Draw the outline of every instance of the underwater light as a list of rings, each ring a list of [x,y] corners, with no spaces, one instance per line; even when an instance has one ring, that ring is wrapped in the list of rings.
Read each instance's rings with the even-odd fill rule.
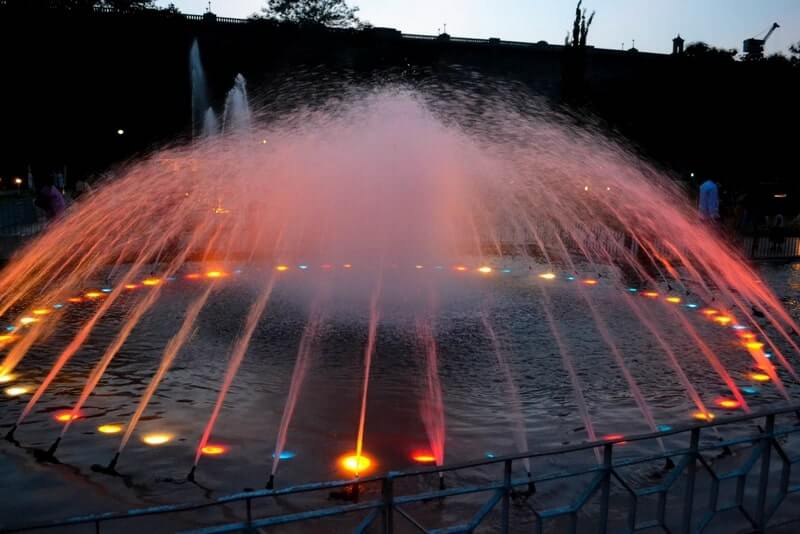
[[[103,288],[102,287],[101,292],[106,293],[110,293],[112,292],[112,288]]]
[[[103,293],[96,291],[90,291],[92,292],[87,292],[84,296],[89,299],[94,299],[99,298],[103,296]]]
[[[330,264],[326,263],[321,265],[321,268],[325,270],[329,270],[333,268],[334,267]]]
[[[3,334],[5,335],[0,335],[0,343],[4,343],[16,339],[16,336],[11,334]]]
[[[16,379],[16,376],[12,374],[2,374],[4,375],[0,375],[0,384],[3,384],[8,383]]]
[[[698,308],[698,304],[694,303],[688,303],[690,304],[686,304],[686,307],[691,309],[695,309]]]
[[[4,389],[7,396],[14,397],[19,396],[28,393],[28,388],[20,386],[14,386]]]
[[[488,274],[494,271],[493,270],[492,267],[487,266],[483,266],[477,269],[480,273],[487,274]]]
[[[34,323],[38,321],[38,319],[31,317],[29,317],[25,316],[27,317],[22,317],[19,322],[23,325],[28,325]]]
[[[567,276],[567,280],[572,281],[576,280],[576,278],[577,277],[569,275],[571,276]]]
[[[59,422],[66,422],[73,421],[79,418],[81,415],[71,413],[73,412],[64,411],[62,412],[57,412],[54,416],[55,420]]]
[[[281,460],[288,460],[293,458],[297,455],[293,452],[289,451],[282,451],[279,456],[280,461]],[[275,454],[273,452],[272,456],[273,460],[275,458]]]
[[[723,326],[725,326],[729,324],[733,321],[733,318],[729,316],[721,315],[720,316],[716,316],[713,320],[719,324]]]
[[[746,325],[736,324],[732,326],[733,329],[738,330],[746,330],[748,327]]]
[[[352,264],[348,263],[344,264],[343,263],[343,267],[346,269],[350,269],[352,268]]]
[[[502,272],[505,273],[511,273],[512,271],[513,270],[509,268],[506,268],[502,269]]]
[[[716,405],[726,409],[735,409],[740,407],[740,402],[734,399],[726,398],[720,398],[715,400]]]
[[[118,424],[106,424],[97,427],[98,432],[105,434],[116,434],[122,431],[122,426]]]
[[[146,286],[156,286],[160,284],[161,280],[158,278],[148,278],[144,280],[143,279],[142,284]]]
[[[11,332],[15,331],[16,329],[16,327],[12,325],[10,325],[6,327],[6,331]]]
[[[754,372],[749,374],[749,377],[753,380],[759,382],[766,382],[770,380],[770,378],[768,374],[759,372]]]
[[[190,273],[185,276],[186,279],[191,280],[196,280],[201,278],[203,276],[199,273]]]
[[[750,341],[746,343],[745,342],[745,347],[750,350],[759,350],[763,348],[764,344],[760,342],[756,341]]]
[[[699,412],[695,412],[691,415],[696,419],[702,421],[711,421],[715,419],[715,415],[713,413],[709,412],[705,412],[697,411]]]
[[[339,461],[340,465],[345,469],[354,473],[359,474],[368,469],[372,464],[371,459],[364,455],[358,456],[354,454],[349,454],[342,457]]]
[[[760,391],[758,388],[751,386],[740,387],[740,391],[748,395],[754,395],[759,393]]]
[[[681,302],[681,298],[679,297],[672,296],[670,297],[666,297],[666,299],[665,300],[670,303],[677,304]]]
[[[660,432],[667,432],[672,430],[672,425],[662,424],[657,426],[657,430]]]
[[[459,265],[454,267],[455,270],[461,272],[467,271],[467,269],[466,267],[462,265]]]
[[[36,309],[31,312],[35,315],[43,316],[41,315],[47,315],[53,312],[51,311],[53,310],[42,308],[44,309]]]
[[[552,280],[556,278],[556,275],[553,273],[548,273],[543,273],[539,275],[540,278],[548,280]]]
[[[424,267],[425,266],[417,264],[419,265],[415,265],[415,269],[420,270],[424,268]]]
[[[416,462],[421,463],[434,463],[436,460],[435,456],[429,452],[417,452],[412,455],[412,459]]]
[[[302,264],[297,267],[302,270],[307,270],[309,268],[308,265]]]
[[[215,279],[220,278],[227,276],[227,273],[226,273],[222,271],[214,270],[215,271],[210,271],[206,273],[206,277],[211,279]]]
[[[227,450],[227,448],[223,446],[219,445],[205,445],[200,451],[205,455],[210,455],[212,456],[224,454]]]
[[[137,284],[127,284],[123,287],[125,287],[125,289],[130,290],[136,289],[140,286]]]
[[[585,285],[592,286],[599,284],[598,283],[598,281],[594,279],[586,279],[581,282]]]
[[[68,302],[73,303],[79,303],[83,302],[83,299],[80,297],[72,297],[68,299]]]
[[[702,313],[707,316],[713,316],[719,313],[718,311],[712,308],[707,308],[703,310],[702,309]]]
[[[289,270],[289,267],[286,265],[278,265],[277,267],[276,265],[276,270],[280,272],[284,272]]]
[[[161,433],[154,433],[152,434],[147,434],[142,437],[142,441],[148,445],[157,446],[162,445],[170,441],[173,437],[169,434]]]
[[[660,295],[657,292],[653,291],[646,291],[642,293],[643,296],[649,298],[656,298]]]
[[[635,293],[639,291],[638,290],[637,288],[628,288],[627,291],[631,293]]]

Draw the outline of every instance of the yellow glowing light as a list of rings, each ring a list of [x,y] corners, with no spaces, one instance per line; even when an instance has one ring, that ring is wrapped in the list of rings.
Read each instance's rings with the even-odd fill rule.
[[[478,271],[484,274],[488,274],[492,272],[493,270],[491,267],[487,266],[483,266],[479,268],[478,267]]]
[[[2,374],[4,375],[0,375],[0,384],[3,384],[8,383],[16,379],[16,376],[12,374]]]
[[[720,316],[716,316],[713,320],[719,324],[725,326],[729,324],[733,321],[733,318],[729,316],[721,315]]]
[[[715,315],[719,313],[717,310],[711,308],[707,308],[703,310],[702,309],[702,313],[707,316],[711,316]]]
[[[123,287],[128,290],[133,290],[138,288],[140,286],[137,284],[127,284]]]
[[[84,295],[86,298],[93,299],[99,298],[104,296],[103,292],[91,291],[93,292],[89,292]]]
[[[556,275],[553,273],[543,273],[539,275],[540,278],[548,280],[552,280],[556,278]]]
[[[427,453],[417,453],[412,456],[413,460],[420,463],[432,463],[436,461],[436,457],[431,454]]]
[[[43,316],[41,315],[47,315],[53,312],[49,309],[41,308],[43,309],[36,309],[31,312],[35,315]]]
[[[23,317],[19,320],[22,325],[28,325],[34,323],[38,321],[38,319],[31,317]]]
[[[280,272],[284,272],[289,270],[289,267],[286,265],[278,265],[276,268],[276,270]]]
[[[122,426],[118,424],[105,424],[97,427],[98,432],[105,434],[116,434],[122,432]]]
[[[695,419],[703,421],[711,421],[715,419],[715,415],[713,413],[709,412],[703,412],[697,411],[699,412],[694,412],[692,415]]]
[[[220,271],[214,270],[216,271],[210,271],[206,273],[206,277],[213,279],[221,278],[227,276],[227,273]]]
[[[3,334],[5,335],[0,335],[0,343],[3,343],[14,340],[17,337],[11,334]]]
[[[142,439],[145,443],[149,445],[156,446],[162,445],[168,442],[172,439],[172,435],[162,433],[145,434]]]
[[[727,409],[734,409],[739,407],[740,405],[739,401],[733,399],[729,399],[725,398],[726,399],[720,399],[715,403],[720,406]]]
[[[593,286],[598,284],[598,281],[594,279],[587,279],[582,281],[582,283],[585,285]]]
[[[754,373],[750,373],[749,377],[753,380],[759,382],[766,382],[770,380],[770,379],[769,375],[765,373],[753,372]]]
[[[28,393],[28,388],[19,386],[15,386],[13,387],[9,387],[4,390],[7,395],[13,397],[22,395]]]
[[[646,291],[642,293],[643,296],[649,298],[656,298],[660,295],[657,292],[653,291]]]
[[[340,465],[345,469],[354,473],[360,474],[366,470],[372,465],[372,461],[365,455],[358,456],[354,455],[346,455],[340,459]]]
[[[668,302],[675,304],[677,304],[681,302],[681,298],[680,297],[676,297],[672,296],[674,297],[667,297],[665,300]]]
[[[75,414],[74,416],[71,412],[60,412],[55,415],[55,419],[60,422],[66,422],[75,420],[79,418],[79,415]]]
[[[750,350],[760,350],[763,348],[764,344],[760,342],[754,341],[750,341],[746,343],[745,342],[745,347],[749,349]]]
[[[143,279],[142,284],[146,286],[155,286],[160,284],[161,280],[158,278],[148,278],[144,280]]]
[[[230,213],[230,210],[227,209],[221,206],[220,206],[213,208],[213,212],[217,214],[226,214]]]
[[[467,271],[467,269],[466,267],[462,265],[459,265],[455,267],[455,270],[461,272]]]
[[[222,446],[218,445],[205,445],[201,450],[202,453],[206,455],[220,455],[226,453],[226,448]]]
[[[79,303],[83,301],[83,299],[79,297],[72,297],[68,299],[68,302],[73,303]]]

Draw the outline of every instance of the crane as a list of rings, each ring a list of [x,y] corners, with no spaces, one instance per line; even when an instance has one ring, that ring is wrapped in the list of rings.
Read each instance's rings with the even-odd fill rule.
[[[755,37],[747,39],[743,41],[743,52],[745,55],[746,59],[759,59],[763,58],[764,46],[767,41],[772,34],[780,26],[776,21],[767,32],[761,40]]]

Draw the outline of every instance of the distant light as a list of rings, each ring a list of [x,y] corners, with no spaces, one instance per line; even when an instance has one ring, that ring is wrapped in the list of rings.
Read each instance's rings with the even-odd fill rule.
[[[545,273],[539,274],[539,276],[540,278],[548,280],[552,280],[556,278],[556,275],[553,273],[547,272],[549,273]]]
[[[773,357],[773,355],[772,354],[768,352],[764,352],[764,356],[769,359]]]
[[[371,459],[363,454],[360,456],[353,455],[347,455],[341,458],[339,462],[342,467],[347,470],[357,474],[360,474],[367,470],[372,464]]]
[[[14,183],[15,181],[15,184],[19,185],[23,182],[21,178],[15,178]]]
[[[102,287],[101,292],[106,293],[110,293],[112,292],[112,288],[103,288]]]
[[[785,193],[776,193],[778,194],[774,194],[774,198],[780,198],[778,199],[787,198],[788,195]]]
[[[581,282],[585,285],[592,286],[599,284],[598,283],[598,281],[594,279],[586,279]]]
[[[665,301],[675,304],[677,304],[681,302],[681,298],[679,297],[672,296],[670,297],[666,297]]]
[[[588,192],[589,191],[589,187],[587,184],[584,188],[584,191]]]
[[[492,272],[494,272],[493,271],[492,267],[488,266],[480,266],[482,267],[478,268],[478,271],[484,274],[488,274]]]
[[[133,290],[138,288],[140,286],[137,284],[127,284],[123,287],[128,290]]]
[[[220,455],[224,454],[227,450],[227,448],[223,446],[219,445],[205,445],[200,451],[205,455],[212,455],[210,456]]]
[[[571,275],[569,275],[568,277],[567,275],[567,280],[572,281],[576,280],[576,277]]]
[[[104,296],[104,294],[100,292],[96,291],[90,291],[92,292],[88,292],[83,296],[86,298],[90,299],[94,299],[99,298]]]
[[[322,263],[321,268],[324,270],[329,270],[333,268],[334,267],[330,264],[327,263],[323,264]]]
[[[105,434],[116,434],[122,431],[122,426],[118,424],[106,424],[97,427],[98,432]]]
[[[723,326],[725,326],[733,322],[733,318],[729,316],[724,315],[720,315],[713,318],[714,321]]]
[[[35,315],[43,316],[41,315],[47,315],[53,312],[52,311],[52,310],[44,308],[40,309],[36,309],[31,312]]]
[[[607,186],[606,189],[608,191],[612,190],[610,189],[612,188]]]
[[[125,131],[122,129],[118,129],[116,133],[120,136],[121,136],[125,134]]]
[[[27,317],[22,317],[19,322],[23,325],[28,325],[34,323],[38,321],[38,319],[31,317],[29,317],[25,316]]]
[[[142,439],[144,443],[155,446],[162,445],[170,441],[173,437],[169,434],[161,433],[145,434]]]
[[[241,269],[237,269],[233,272],[238,275],[242,274],[243,271]]]
[[[282,451],[279,456],[280,461],[281,460],[288,460],[293,458],[297,455],[293,452],[289,451]],[[275,454],[273,452],[272,456],[273,460],[275,458]]]
[[[702,421],[711,421],[715,419],[715,415],[713,413],[709,412],[705,412],[697,411],[699,412],[695,412],[691,415],[696,419]]]
[[[750,373],[749,377],[753,380],[759,382],[766,382],[770,380],[770,378],[768,374],[759,372],[752,372],[754,373]]]
[[[28,388],[20,386],[15,386],[4,389],[7,396],[13,397],[20,396],[24,394],[28,393]]]
[[[513,270],[509,268],[506,268],[502,269],[502,272],[505,273],[511,273],[512,271]]]
[[[161,280],[158,278],[148,278],[144,280],[143,279],[142,284],[146,286],[156,286],[160,284]]]
[[[672,429],[671,425],[663,424],[657,426],[657,430],[660,432],[667,432],[672,430]]]
[[[467,271],[467,269],[466,267],[462,265],[459,265],[454,267],[455,270],[461,272]]]
[[[352,268],[352,264],[348,263],[347,263],[342,266],[346,269],[350,269]]]
[[[695,303],[688,303],[690,304],[686,304],[686,307],[691,309],[695,309],[698,308],[699,305]]]
[[[419,265],[415,265],[415,269],[420,270],[424,268],[424,267],[425,266],[417,264]]]
[[[436,460],[435,456],[429,452],[417,452],[412,455],[412,459],[416,462],[421,463],[434,463]]]
[[[631,288],[633,287],[627,289],[627,291],[631,293],[635,293],[639,291],[638,290],[637,288]]]
[[[764,344],[760,342],[756,341],[750,341],[746,343],[745,342],[745,347],[750,350],[754,350],[755,351],[760,350],[763,348]]]
[[[694,178],[695,177],[695,173],[693,172],[691,172],[690,175],[690,177]]]
[[[491,459],[497,458],[496,457],[496,455],[492,452],[486,452],[485,454],[486,458]]]
[[[656,292],[654,291],[646,291],[642,293],[643,296],[649,298],[658,298],[659,296],[660,295]]]
[[[728,398],[720,398],[715,400],[715,404],[723,408],[728,409],[735,409],[740,407],[740,402],[734,399]]]
[[[262,139],[261,142],[261,144],[265,145],[267,144],[267,140],[266,139]]]
[[[16,337],[15,335],[9,334],[2,334],[4,335],[0,335],[0,343],[4,343],[7,342],[12,341],[17,338]]]
[[[286,265],[278,265],[276,268],[276,270],[280,272],[284,272],[289,270],[289,267]]]
[[[176,280],[176,277],[174,276],[168,276],[164,279],[166,279],[166,281],[172,281]]]
[[[712,308],[707,308],[702,310],[702,313],[707,316],[711,316],[715,315],[719,313],[718,311]]]
[[[76,420],[80,417],[78,414],[74,414],[70,411],[65,411],[61,412],[57,412],[53,417],[59,422],[67,422]]]
[[[297,267],[302,270],[306,270],[310,267],[308,265],[302,264]]]

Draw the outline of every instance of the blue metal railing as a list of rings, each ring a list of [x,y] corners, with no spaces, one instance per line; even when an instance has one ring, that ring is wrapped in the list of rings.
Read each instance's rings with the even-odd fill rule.
[[[739,525],[726,516],[725,527],[729,532],[743,527],[763,532],[788,495],[800,492],[800,484],[790,484],[791,469],[800,459],[788,453],[789,437],[800,431],[798,424],[778,428],[775,417],[799,413],[799,405],[667,431],[602,441],[524,454],[519,454],[437,467],[430,467],[355,479],[300,485],[281,489],[243,492],[204,502],[152,507],[123,512],[84,516],[58,521],[7,528],[3,532],[21,532],[89,525],[98,533],[103,526],[118,527],[120,522],[148,516],[158,516],[242,503],[245,509],[242,520],[202,528],[193,532],[206,534],[243,531],[320,520],[362,512],[368,512],[352,530],[360,533],[379,523],[382,533],[393,533],[398,519],[419,532],[470,532],[482,525],[499,506],[499,518],[491,518],[491,527],[500,532],[508,533],[512,525],[512,501],[521,495],[518,488],[528,488],[528,497],[537,485],[567,479],[588,480],[573,503],[547,508],[524,502],[535,519],[534,531],[541,533],[547,525],[560,520],[559,531],[577,532],[579,516],[588,517],[596,531],[604,533],[610,529],[610,510],[625,517],[623,531],[634,532],[658,527],[673,532],[703,532],[722,513],[735,510],[741,513]],[[322,506],[302,512],[280,513],[266,517],[253,517],[253,502],[267,499],[276,499],[322,491],[351,489],[374,484],[380,484],[380,493],[360,502]],[[461,524],[441,529],[428,529],[407,509],[411,505],[433,501],[446,503],[449,498],[489,493],[476,514]],[[503,478],[476,485],[457,485],[451,488],[397,495],[399,481],[473,470],[492,465],[503,466]],[[513,478],[514,466],[521,462],[595,450],[603,451],[599,464],[559,471],[536,473],[532,477]],[[654,442],[671,436],[688,436],[688,447],[621,459],[615,459],[616,448],[625,443]],[[677,459],[658,484],[637,489],[627,478],[624,471],[633,466]],[[705,431],[719,432],[719,428],[745,422],[761,422],[758,433],[701,445],[701,434]],[[731,451],[735,448],[744,459],[738,467],[720,474],[706,455],[716,451]],[[639,502],[652,497],[657,498],[653,520],[638,521]],[[720,485],[729,480],[736,481],[735,495],[732,503],[720,505]],[[698,510],[700,476],[704,477],[706,504]],[[683,486],[682,499],[667,499],[671,491]],[[587,502],[599,497],[594,510],[587,510]],[[800,512],[793,512],[788,520],[800,522]],[[755,487],[748,487],[748,480],[755,480]],[[748,489],[753,498],[747,501]],[[779,478],[771,476],[779,470]],[[759,463],[758,473],[752,472]]]

